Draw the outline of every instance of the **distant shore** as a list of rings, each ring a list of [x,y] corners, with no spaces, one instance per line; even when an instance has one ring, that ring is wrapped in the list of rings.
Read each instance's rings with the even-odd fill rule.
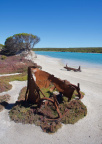
[[[79,48],[33,48],[33,51],[50,51],[63,52],[76,52],[89,53],[102,53],[102,47],[81,47]]]

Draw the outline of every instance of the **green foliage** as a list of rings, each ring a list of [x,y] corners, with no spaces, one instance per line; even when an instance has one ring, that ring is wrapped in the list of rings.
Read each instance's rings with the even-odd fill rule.
[[[3,44],[0,44],[0,49],[1,49],[5,46]]]
[[[44,97],[43,94],[48,98],[52,95],[50,94],[54,94],[50,92],[50,88],[41,88],[41,90],[43,93],[44,94],[41,93],[40,95],[42,99]]]
[[[1,60],[5,60],[7,57],[4,55],[2,55],[1,58]]]
[[[37,51],[50,51],[63,52],[76,52],[89,53],[102,53],[102,47],[88,47],[84,48],[35,48],[32,50]]]
[[[34,48],[34,45],[38,43],[40,40],[40,38],[34,35],[25,33],[18,33],[20,34],[16,34],[12,36],[7,38],[5,42],[5,47],[2,49],[1,54],[8,55],[15,55],[17,53],[22,52],[20,51],[31,50],[29,49]]]
[[[43,87],[42,89],[41,87],[41,91],[44,93],[42,94],[40,91],[40,95],[42,99],[44,97],[43,94],[45,95],[45,97],[49,98],[50,97],[53,95],[53,92],[49,91],[51,90],[49,89],[55,85],[52,84],[52,82],[48,88]],[[57,91],[56,87],[54,90],[55,91]]]

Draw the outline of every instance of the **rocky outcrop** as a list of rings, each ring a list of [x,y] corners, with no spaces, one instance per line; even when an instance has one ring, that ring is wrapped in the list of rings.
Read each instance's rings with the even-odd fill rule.
[[[24,51],[21,53],[20,54],[20,55],[25,57],[25,59],[30,60],[34,62],[34,59],[38,57],[37,56],[34,51],[30,50],[31,51]]]

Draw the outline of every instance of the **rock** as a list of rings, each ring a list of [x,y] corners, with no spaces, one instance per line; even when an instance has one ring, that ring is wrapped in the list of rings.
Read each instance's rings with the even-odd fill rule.
[[[17,55],[19,55],[25,57],[25,59],[30,60],[34,62],[34,59],[38,57],[37,56],[34,51],[30,50],[28,51],[23,51],[16,54]]]
[[[34,62],[34,59],[38,57],[37,56],[34,51],[31,50],[27,52],[26,55],[25,59],[30,60]]]

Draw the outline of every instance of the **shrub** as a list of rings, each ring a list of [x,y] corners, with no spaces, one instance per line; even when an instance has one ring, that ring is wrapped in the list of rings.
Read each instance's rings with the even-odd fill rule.
[[[34,45],[38,43],[40,40],[40,38],[34,35],[25,33],[18,33],[20,34],[16,34],[10,37],[9,37],[6,39],[4,48],[1,50],[1,54],[8,55],[9,56],[10,55],[14,55],[19,52],[29,50],[32,48],[34,48]]]
[[[7,57],[3,55],[0,55],[0,59],[3,59],[3,61],[0,61],[0,73],[3,74],[7,73],[5,74],[10,73],[21,73],[25,71],[27,71],[29,65],[30,66],[35,64],[31,61],[26,60],[24,57],[20,56],[11,56]]]
[[[42,105],[41,108],[37,108],[37,105],[33,105],[28,103],[23,100],[25,100],[25,96],[26,88],[25,86],[21,91],[19,95],[18,100],[15,104],[15,106],[10,110],[9,115],[11,119],[12,120],[18,123],[22,123],[25,124],[29,123],[30,124],[34,124],[41,127],[43,131],[48,133],[52,133],[56,132],[60,127],[61,129],[62,124],[60,123],[69,124],[73,124],[85,116],[86,116],[87,112],[86,106],[79,100],[73,100],[69,102],[66,102],[66,101],[60,104],[59,103],[59,108],[62,115],[65,113],[64,117],[61,118],[63,119],[55,120],[49,120],[49,119],[58,117],[57,111],[56,110],[53,104],[49,102],[48,106]],[[45,90],[46,89],[43,89],[43,93]],[[66,109],[66,114],[65,112]]]
[[[7,57],[4,55],[2,55],[1,58],[1,60],[5,60]]]

